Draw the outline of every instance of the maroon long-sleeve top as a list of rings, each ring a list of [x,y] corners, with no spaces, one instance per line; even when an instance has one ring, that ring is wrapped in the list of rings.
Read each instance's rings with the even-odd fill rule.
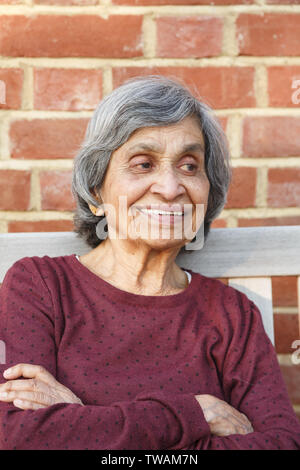
[[[105,281],[81,264],[75,255],[55,258],[43,257],[24,258],[13,265],[7,273],[0,291],[0,338],[6,345],[6,364],[2,364],[0,372],[17,363],[29,363],[42,365],[60,382],[69,388],[81,399],[85,406],[63,403],[36,410],[22,410],[4,402],[0,402],[0,449],[228,449],[300,449],[300,424],[293,410],[282,378],[275,351],[264,330],[258,308],[247,296],[217,280],[190,271],[192,278],[188,287],[178,294],[163,296],[142,296],[121,290]],[[198,394],[211,394],[227,402],[247,416],[255,430],[252,434],[220,437],[211,434],[202,410],[194,395]]]

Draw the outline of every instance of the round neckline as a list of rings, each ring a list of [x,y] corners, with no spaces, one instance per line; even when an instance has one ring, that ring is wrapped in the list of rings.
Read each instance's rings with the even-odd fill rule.
[[[185,268],[183,269],[191,274],[191,279],[187,287],[179,293],[162,296],[136,294],[128,291],[123,290],[111,284],[96,274],[78,260],[75,254],[69,256],[69,258],[73,267],[77,272],[80,271],[80,278],[84,280],[99,291],[103,296],[108,298],[114,302],[116,301],[124,303],[146,307],[172,307],[180,305],[193,297],[199,285],[197,282],[197,277],[202,275]]]

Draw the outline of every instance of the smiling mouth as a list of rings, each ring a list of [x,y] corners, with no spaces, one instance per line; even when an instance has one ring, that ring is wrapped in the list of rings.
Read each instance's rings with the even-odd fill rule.
[[[144,214],[149,215],[154,215],[152,216],[158,215],[171,217],[182,217],[187,215],[192,212],[192,204],[187,204],[187,203],[183,205],[181,204],[175,204],[171,206],[165,205],[152,204],[143,206],[133,206],[132,209],[135,209]]]
[[[178,216],[182,217],[184,214],[184,212],[182,211],[165,211],[161,210],[151,209],[138,208],[139,211],[145,214],[152,215],[172,216]]]
[[[191,210],[171,211],[166,211],[159,209],[151,209],[145,208],[135,207],[139,213],[151,220],[157,223],[165,225],[175,225],[182,222],[188,214],[191,214]]]

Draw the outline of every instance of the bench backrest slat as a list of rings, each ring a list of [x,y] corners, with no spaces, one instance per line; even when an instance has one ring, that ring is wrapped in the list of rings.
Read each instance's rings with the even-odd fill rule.
[[[177,257],[177,262],[181,266],[211,277],[242,277],[300,275],[300,226],[284,226],[282,227],[259,227],[212,229],[204,246],[201,250],[192,250]],[[17,260],[25,256],[57,256],[75,253],[82,254],[91,249],[73,232],[51,232],[49,233],[26,233],[0,234],[0,283],[8,268]]]

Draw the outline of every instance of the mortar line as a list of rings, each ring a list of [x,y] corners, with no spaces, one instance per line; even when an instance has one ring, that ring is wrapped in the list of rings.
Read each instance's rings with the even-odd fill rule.
[[[117,67],[133,66],[140,67],[150,66],[171,67],[233,67],[254,67],[258,65],[287,67],[300,65],[300,56],[245,56],[241,55],[237,56],[231,56],[221,55],[214,57],[186,58],[169,58],[151,57],[147,58],[142,56],[129,58],[121,58],[105,57],[101,58],[95,57],[14,57],[0,56],[0,60],[3,67],[11,68],[16,67],[20,67],[20,64],[26,64],[35,67],[44,67],[83,68],[97,68],[106,66]]]
[[[102,15],[137,15],[146,14],[150,12],[172,15],[172,16],[192,14],[204,14],[216,16],[228,13],[246,14],[277,13],[300,13],[300,5],[269,5],[260,3],[249,5],[150,5],[146,6],[130,5],[114,5],[106,0],[96,5],[39,5],[35,4],[3,5],[0,6],[0,14],[11,14],[15,15],[38,14],[44,15],[48,14],[55,15],[64,15],[72,16],[80,14],[104,16]]]

